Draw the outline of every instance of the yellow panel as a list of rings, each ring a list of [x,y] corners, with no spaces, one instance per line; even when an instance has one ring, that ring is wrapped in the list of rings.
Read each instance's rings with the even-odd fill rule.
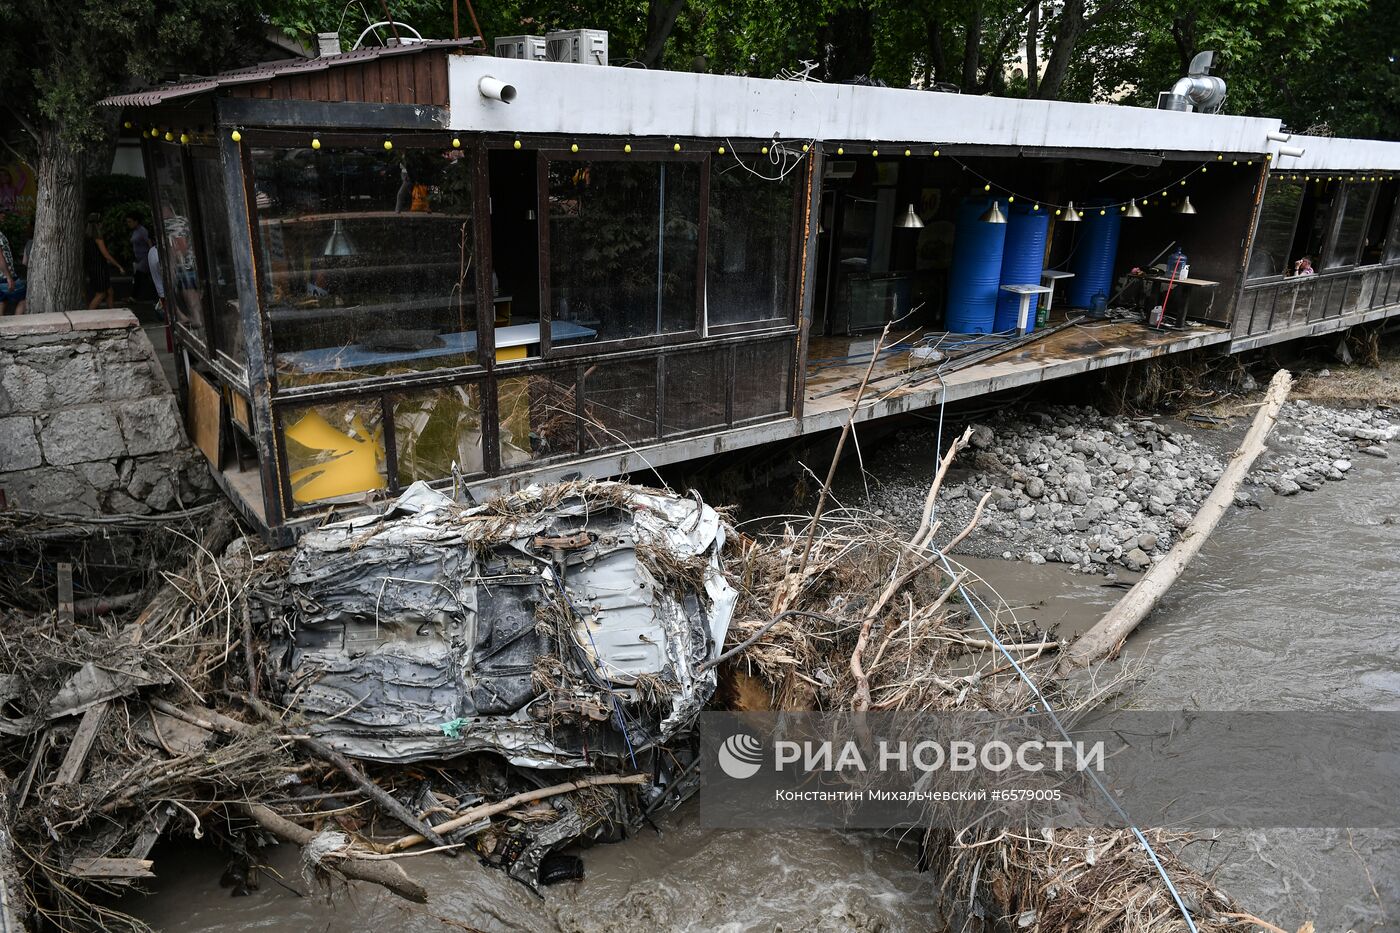
[[[527,346],[516,346],[514,347],[501,348],[496,351],[496,360],[499,362],[521,360],[528,358],[529,355]]]
[[[377,435],[371,437],[358,415],[351,424],[352,431],[367,439],[357,439],[337,429],[316,411],[311,411],[286,428],[285,435],[288,439],[312,451],[323,451],[327,456],[322,462],[291,472],[290,478],[294,499],[299,503],[307,503],[386,487],[386,481],[378,467],[383,457],[382,438]]]

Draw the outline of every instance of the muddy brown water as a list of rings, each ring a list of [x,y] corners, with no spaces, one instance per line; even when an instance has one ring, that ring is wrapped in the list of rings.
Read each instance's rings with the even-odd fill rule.
[[[922,930],[943,928],[931,879],[914,871],[914,850],[875,833],[747,832],[705,830],[693,802],[625,843],[585,850],[586,880],[547,889],[542,897],[467,858],[449,860],[433,855],[406,860],[405,865],[433,894],[424,909],[362,885],[329,900],[301,879],[296,853],[283,846],[270,858],[285,887],[267,878],[250,896],[234,897],[218,883],[223,857],[194,845],[159,849],[152,893],[121,905],[160,929],[174,931],[452,930],[456,929],[594,931],[618,929],[717,930]],[[1126,655],[1147,662],[1137,693],[1140,707],[1164,709],[1400,709],[1400,463],[1360,456],[1347,480],[1287,500],[1264,493],[1264,509],[1231,510],[1186,574],[1127,646]],[[1312,919],[1320,930],[1400,930],[1400,831],[1346,830],[1225,831],[1198,855],[1245,907],[1291,930]],[[1070,574],[1060,564],[1032,565],[968,558],[967,563],[1028,615],[1063,635],[1080,630],[1122,596],[1099,577]]]

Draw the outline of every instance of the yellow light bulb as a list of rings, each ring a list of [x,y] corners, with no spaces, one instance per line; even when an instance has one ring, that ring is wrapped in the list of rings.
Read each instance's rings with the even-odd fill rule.
[[[1059,217],[1062,213],[1062,210],[1058,208],[1055,211],[1055,215]]]
[[[183,132],[179,135],[179,140],[181,144],[188,144],[189,140],[189,135]]]
[[[719,155],[724,155],[726,151],[724,146],[719,146],[717,151]],[[766,152],[766,147],[765,150]]]
[[[174,137],[172,131],[166,131],[163,138],[167,141],[173,141]]]
[[[522,144],[520,140],[516,139],[513,143],[513,147],[515,150],[519,150],[522,148]]]
[[[1218,161],[1223,160],[1223,154],[1219,154],[1218,153],[1217,158]]]
[[[842,147],[838,147],[837,150],[837,155],[843,155],[844,153],[844,148]]]
[[[455,150],[461,148],[461,143],[460,138],[454,137],[452,140],[452,145]]]
[[[632,151],[632,147],[629,143],[624,145],[624,152],[630,154]]]
[[[769,153],[769,147],[764,145],[761,149],[761,154],[765,155]]]
[[[681,151],[681,145],[678,141],[677,143],[673,144],[673,151],[677,152]]]
[[[935,149],[933,153],[934,158],[935,157],[939,157],[940,155],[940,151],[936,149]]]
[[[1121,213],[1122,212],[1125,212],[1127,208],[1126,205],[1120,205],[1119,209]]]
[[[1236,166],[1240,165],[1238,160],[1233,160],[1232,165]]]
[[[872,157],[878,157],[879,153],[878,149],[872,149],[871,153]]]
[[[237,142],[241,141],[241,133],[235,129],[230,134],[232,141]]]
[[[1208,167],[1204,166],[1202,166],[1200,170],[1202,173],[1206,173],[1208,171]]]
[[[1038,203],[1033,205],[1033,211],[1038,211],[1040,210],[1040,206]]]
[[[570,149],[572,153],[578,153],[578,146],[575,142],[575,144],[571,144]]]
[[[123,123],[124,128],[131,129],[132,125],[131,121],[124,121],[124,125]]]
[[[911,150],[906,148],[904,151],[904,155],[907,157],[911,155]]]
[[[311,148],[314,150],[318,150],[322,147],[319,138],[313,138],[311,142]]]
[[[1102,209],[1098,212],[1100,216],[1105,216],[1106,214],[1106,210]]]
[[[984,192],[990,192],[991,188],[990,184],[984,184]]]
[[[393,149],[393,144],[391,140],[386,139],[383,143],[383,147],[385,151],[389,151]]]
[[[1186,185],[1186,181],[1184,180],[1182,180],[1178,183],[1182,186],[1184,186]]]
[[[1016,197],[1012,196],[1008,196],[1008,203],[1014,203]]]
[[[804,143],[802,146],[802,151],[805,153],[809,151],[809,144]]]

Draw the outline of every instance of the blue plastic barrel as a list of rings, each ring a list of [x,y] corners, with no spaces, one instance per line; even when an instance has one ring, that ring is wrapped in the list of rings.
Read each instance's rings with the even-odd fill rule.
[[[992,198],[967,198],[959,209],[949,275],[945,324],[946,330],[956,333],[989,333],[996,329],[994,325],[1007,225],[984,222],[979,219],[992,203]]]
[[[1079,309],[1088,309],[1095,293],[1112,294],[1112,283],[1121,226],[1121,213],[1110,207],[1103,216],[1099,212],[1103,205],[1089,205],[1083,211],[1083,219],[1079,225],[1079,238],[1075,248],[1071,271],[1076,275],[1070,282],[1069,306]]]
[[[1033,211],[1021,205],[1014,205],[1007,222],[999,285],[1040,285],[1043,268],[1048,222],[1046,211]],[[994,323],[995,330],[1001,332],[1015,329],[1018,324],[1020,295],[999,291]],[[1037,296],[1032,296],[1028,318],[1028,330],[1034,327]]]

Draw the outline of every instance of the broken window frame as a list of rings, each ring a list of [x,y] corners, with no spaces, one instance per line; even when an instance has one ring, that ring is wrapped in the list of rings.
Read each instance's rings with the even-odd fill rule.
[[[1375,200],[1375,191],[1373,185],[1351,181],[1341,185],[1339,195],[1333,202],[1319,268],[1319,272],[1335,273],[1355,269],[1358,265]],[[1359,226],[1360,233],[1351,249],[1345,255],[1336,255],[1337,246],[1352,198],[1358,195],[1364,196],[1366,202]]]

